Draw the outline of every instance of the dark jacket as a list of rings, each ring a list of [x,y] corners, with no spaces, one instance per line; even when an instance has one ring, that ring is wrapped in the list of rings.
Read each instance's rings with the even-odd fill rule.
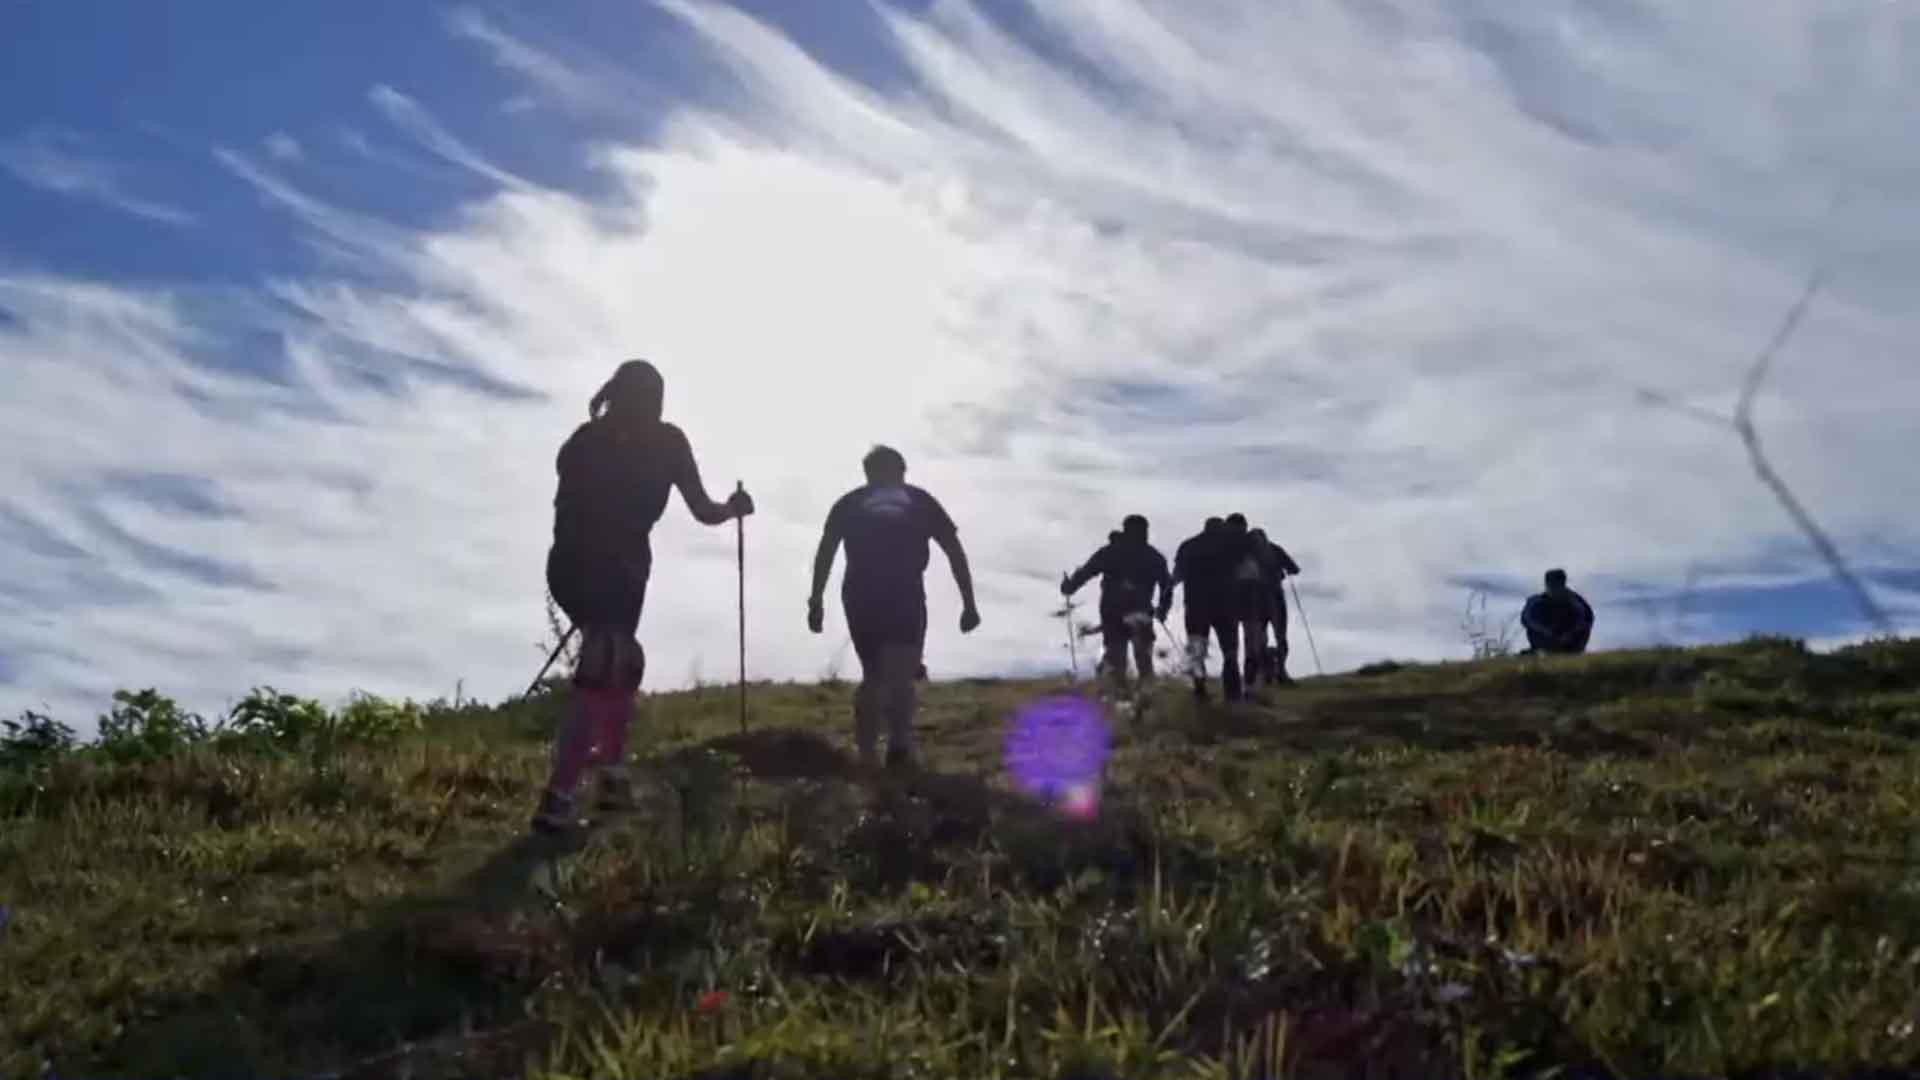
[[[1235,572],[1241,561],[1251,552],[1252,542],[1246,534],[1235,535],[1224,531],[1209,533],[1204,531],[1183,542],[1176,551],[1173,578],[1185,588],[1185,604],[1190,609],[1224,608],[1232,603]]]
[[[1522,611],[1522,623],[1525,628],[1555,639],[1565,638],[1584,632],[1590,632],[1594,622],[1594,611],[1581,595],[1570,589],[1562,589],[1557,594],[1551,591],[1536,594],[1529,598]]]
[[[1103,617],[1153,610],[1155,588],[1159,589],[1163,604],[1171,599],[1171,577],[1165,557],[1149,543],[1132,541],[1123,537],[1102,547],[1081,567],[1069,576],[1065,584],[1065,592],[1072,594],[1097,575],[1101,578],[1100,608]]]

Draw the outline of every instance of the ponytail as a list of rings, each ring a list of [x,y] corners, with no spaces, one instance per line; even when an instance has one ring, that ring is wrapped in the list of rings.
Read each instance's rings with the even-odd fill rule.
[[[644,360],[633,360],[622,363],[613,375],[589,400],[589,420],[598,419],[618,408],[623,412],[655,422],[660,419],[664,385],[658,370]]]

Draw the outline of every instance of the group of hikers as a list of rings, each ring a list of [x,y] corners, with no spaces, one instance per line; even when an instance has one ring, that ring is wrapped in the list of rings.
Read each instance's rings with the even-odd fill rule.
[[[554,529],[546,567],[548,591],[579,632],[571,710],[555,740],[551,773],[531,825],[539,833],[564,832],[582,826],[575,793],[589,768],[597,774],[597,808],[615,812],[633,805],[632,781],[625,767],[627,731],[646,666],[637,631],[652,566],[650,534],[677,488],[695,520],[711,527],[751,515],[756,507],[743,486],[722,503],[709,498],[686,435],[663,417],[665,381],[652,363],[624,362],[591,399],[588,419],[564,443],[558,455]],[[862,461],[867,481],[836,500],[827,516],[813,566],[806,624],[816,635],[825,629],[824,593],[839,548],[847,548],[840,603],[863,675],[854,702],[855,740],[862,766],[876,768],[883,730],[889,770],[914,765],[914,720],[927,626],[924,578],[933,544],[945,553],[962,601],[959,630],[968,634],[980,625],[970,566],[953,520],[934,495],[906,481],[906,463],[899,451],[879,445]],[[1108,677],[1125,681],[1129,651],[1141,680],[1153,678],[1154,624],[1166,625],[1176,585],[1184,590],[1186,670],[1197,696],[1205,699],[1209,641],[1220,643],[1222,696],[1233,703],[1261,682],[1289,685],[1285,582],[1302,571],[1286,551],[1238,513],[1213,518],[1176,548],[1172,565],[1150,544],[1147,518],[1131,514],[1090,559],[1060,583],[1066,597],[1100,577],[1101,667]],[[1584,652],[1593,622],[1592,610],[1556,569],[1547,575],[1547,592],[1529,598],[1521,616],[1533,652]]]
[[[1180,543],[1171,567],[1149,540],[1149,521],[1138,513],[1127,517],[1105,545],[1060,584],[1063,596],[1070,597],[1095,577],[1100,577],[1099,628],[1104,643],[1099,671],[1124,684],[1130,651],[1140,680],[1154,677],[1154,623],[1164,625],[1172,607],[1174,587],[1185,591],[1186,667],[1197,697],[1206,699],[1206,664],[1210,641],[1219,641],[1223,695],[1230,702],[1241,700],[1249,689],[1263,681],[1283,685],[1293,682],[1284,667],[1288,653],[1285,580],[1302,572],[1290,555],[1239,513],[1207,519],[1201,532]]]

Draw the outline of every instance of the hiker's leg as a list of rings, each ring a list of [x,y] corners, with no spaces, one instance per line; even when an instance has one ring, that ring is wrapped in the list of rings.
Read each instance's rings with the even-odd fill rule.
[[[1575,654],[1585,654],[1589,643],[1591,632],[1590,628],[1578,632],[1572,636],[1568,652]]]
[[[581,640],[573,679],[572,701],[569,715],[555,741],[548,790],[559,797],[570,798],[584,770],[593,763],[605,734],[609,699],[620,695],[617,677],[619,628],[604,623],[580,627]]]
[[[1266,634],[1264,619],[1259,612],[1257,599],[1249,596],[1243,606],[1239,627],[1242,639],[1243,657],[1243,686],[1250,689],[1262,681]]]
[[[1274,643],[1271,656],[1272,677],[1279,682],[1285,682],[1291,680],[1286,671],[1286,662],[1289,656],[1288,621],[1289,615],[1284,592],[1276,589],[1274,598],[1272,630]]]
[[[1228,702],[1240,700],[1244,693],[1238,655],[1238,626],[1229,613],[1221,613],[1212,629],[1220,641],[1222,657],[1222,681],[1223,695]]]
[[[883,714],[887,731],[887,758],[889,762],[911,758],[915,750],[913,723],[917,707],[917,688],[915,677],[922,653],[922,642],[892,642],[883,647],[881,667],[884,674]]]
[[[601,692],[576,686],[573,691],[568,714],[554,741],[547,791],[562,797],[571,797],[592,757],[601,728],[602,707],[600,702]]]
[[[644,676],[645,658],[643,647],[635,639],[628,639],[629,653],[623,660],[624,674],[617,687],[607,692],[602,707],[601,763],[606,767],[621,768],[625,766],[629,731],[634,715],[634,705]]]
[[[1553,652],[1552,643],[1546,636],[1531,628],[1527,628],[1526,633],[1530,651],[1538,652]]]
[[[633,704],[644,679],[645,654],[637,636],[650,569],[650,558],[634,558],[625,561],[618,576],[618,626],[613,628],[612,651],[605,683],[607,689],[600,702],[600,730],[598,763],[606,780],[606,770],[613,769],[612,779],[615,784],[624,782],[629,727],[633,717]]]
[[[1114,685],[1124,688],[1127,678],[1127,653],[1130,629],[1119,613],[1103,613],[1102,626],[1103,663],[1106,674]]]
[[[1154,656],[1155,636],[1151,618],[1137,620],[1132,628],[1131,641],[1138,678],[1143,684],[1152,681],[1155,675],[1154,666]]]
[[[1185,612],[1186,652],[1186,670],[1192,682],[1195,694],[1204,698],[1206,690],[1206,672],[1211,624],[1204,610],[1189,606]]]
[[[881,722],[883,663],[881,647],[869,634],[856,631],[853,635],[855,651],[862,670],[861,682],[856,690],[854,703],[855,741],[860,762],[868,767],[878,765],[878,740]]]

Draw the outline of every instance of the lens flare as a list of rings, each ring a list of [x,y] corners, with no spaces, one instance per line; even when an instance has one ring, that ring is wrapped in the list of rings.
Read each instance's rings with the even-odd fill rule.
[[[1085,820],[1097,816],[1102,775],[1109,752],[1109,730],[1097,703],[1077,696],[1058,696],[1031,703],[1016,710],[1009,722],[1004,743],[1004,761],[1017,784],[1030,795],[1058,806],[1065,815]]]

